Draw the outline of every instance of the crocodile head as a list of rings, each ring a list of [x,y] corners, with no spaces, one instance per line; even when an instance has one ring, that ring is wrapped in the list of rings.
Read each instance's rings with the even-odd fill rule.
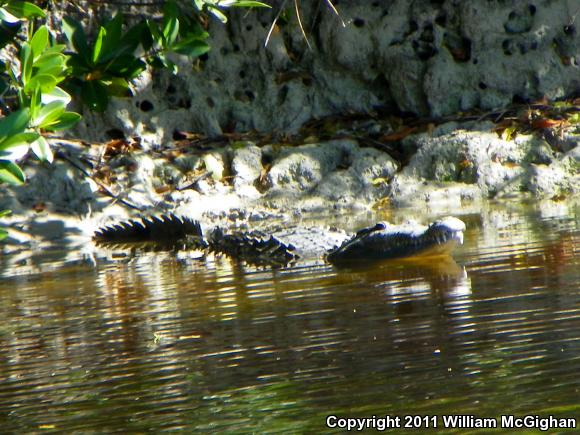
[[[329,262],[336,264],[340,263],[410,257],[426,257],[447,255],[458,245],[463,244],[463,232],[465,228],[464,222],[454,217],[446,217],[427,226],[413,224],[397,225],[392,225],[385,223],[380,223],[360,231],[352,238],[328,253],[327,258]]]
[[[421,256],[432,256],[449,254],[454,250],[456,246],[463,244],[464,236],[463,232],[465,231],[466,227],[464,222],[454,217],[445,217],[430,224],[423,236],[424,249],[420,249],[416,255]]]

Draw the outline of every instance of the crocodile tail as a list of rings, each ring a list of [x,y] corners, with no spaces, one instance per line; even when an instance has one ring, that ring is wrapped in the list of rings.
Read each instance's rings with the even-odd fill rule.
[[[199,222],[185,217],[180,217],[173,214],[168,215],[152,216],[152,217],[126,221],[101,228],[95,231],[93,239],[100,243],[109,243],[152,242],[157,242],[165,245],[182,242],[186,240],[195,242],[201,247],[208,246],[203,238],[203,234]]]

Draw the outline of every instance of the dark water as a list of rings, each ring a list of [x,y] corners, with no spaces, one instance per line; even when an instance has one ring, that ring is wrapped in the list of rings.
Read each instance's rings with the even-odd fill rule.
[[[264,433],[303,433],[331,431],[324,426],[327,414],[347,417],[468,414],[491,418],[505,414],[574,417],[580,426],[580,225],[578,208],[555,203],[550,206],[504,206],[461,217],[467,222],[466,242],[452,260],[431,260],[427,263],[385,263],[369,269],[339,270],[324,265],[283,270],[259,270],[222,259],[199,261],[149,253],[131,261],[99,262],[95,265],[66,265],[53,271],[42,271],[42,255],[35,259],[39,273],[18,275],[22,265],[5,266],[0,284],[0,432],[5,433],[39,432],[93,433],[162,431]]]

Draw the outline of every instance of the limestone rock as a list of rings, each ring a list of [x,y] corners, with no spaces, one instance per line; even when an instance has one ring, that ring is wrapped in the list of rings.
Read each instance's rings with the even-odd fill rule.
[[[211,174],[212,179],[217,181],[222,180],[225,175],[226,171],[226,164],[225,157],[224,153],[218,152],[211,152],[204,155],[203,158],[206,170]]]
[[[251,143],[247,143],[243,147],[234,149],[233,153],[231,169],[234,176],[234,186],[237,191],[247,186],[253,185],[259,177],[262,169],[262,152],[260,148]]]
[[[271,192],[285,191],[290,192],[310,192],[318,185],[327,174],[334,170],[349,156],[349,152],[356,147],[356,143],[352,141],[331,141],[321,144],[310,144],[297,147],[289,147],[282,149],[272,165],[266,179],[271,188]]]

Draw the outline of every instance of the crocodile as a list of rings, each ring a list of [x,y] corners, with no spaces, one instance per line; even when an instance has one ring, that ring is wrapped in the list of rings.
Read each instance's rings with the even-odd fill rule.
[[[411,257],[427,257],[449,255],[456,246],[463,243],[464,222],[454,217],[445,217],[426,226],[413,223],[394,225],[384,222],[362,229],[352,235],[340,230],[301,226],[273,228],[267,232],[255,230],[249,231],[227,231],[219,226],[203,231],[200,222],[190,218],[170,214],[122,222],[97,229],[93,238],[99,245],[125,245],[137,242],[154,244],[156,248],[187,249],[199,249],[222,254],[256,265],[285,266],[293,264],[300,260],[321,258],[335,265],[345,265],[362,262]]]

